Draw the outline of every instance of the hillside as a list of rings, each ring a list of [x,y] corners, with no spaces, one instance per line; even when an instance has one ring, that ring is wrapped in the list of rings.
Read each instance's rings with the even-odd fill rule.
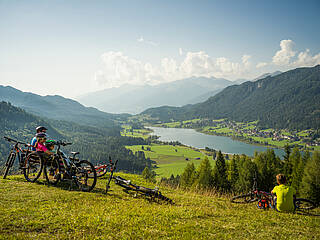
[[[316,239],[320,238],[319,217],[290,214],[280,214],[274,211],[265,211],[257,209],[256,204],[242,205],[231,204],[227,198],[210,195],[204,195],[161,187],[162,194],[174,200],[175,205],[159,204],[124,193],[120,187],[111,182],[111,194],[105,195],[105,180],[99,179],[96,187],[92,193],[86,193],[67,190],[68,186],[60,184],[56,187],[49,187],[41,183],[28,183],[20,176],[9,176],[8,180],[0,179],[0,239]],[[153,188],[154,184],[146,183],[137,175],[119,174],[124,178],[132,180],[132,182]]]
[[[85,107],[76,101],[62,97],[57,95],[51,96],[42,96],[35,94],[21,91],[12,87],[8,86],[0,86],[0,101],[4,101],[9,102],[13,105],[24,109],[28,112],[45,118],[63,120],[70,121],[82,124],[91,125],[98,125],[106,127],[114,127],[114,120],[118,119],[125,116],[109,114],[109,113],[102,112],[94,108]]]
[[[70,122],[59,120],[44,119],[28,113],[24,110],[11,105],[10,103],[0,102],[0,176],[4,161],[6,160],[10,149],[10,144],[2,136],[8,136],[15,139],[29,143],[35,133],[35,128],[40,125],[47,126],[50,138],[58,140],[65,140],[74,143],[70,146],[63,149],[67,154],[71,151],[79,151],[81,158],[86,159],[94,163],[103,162],[107,162],[109,156],[122,160],[118,168],[123,170],[140,173],[145,167],[151,165],[150,159],[146,159],[144,155],[135,155],[129,150],[125,148],[126,145],[145,144],[144,139],[125,137],[121,137],[117,128],[97,128],[93,126],[85,126]]]
[[[254,82],[246,82],[240,85],[229,86],[219,93],[202,103],[197,104],[180,108],[174,107],[165,107],[149,109],[141,114],[146,114],[163,121],[178,120],[184,120],[196,118],[210,118],[214,119],[227,118],[236,121],[252,121],[259,120],[259,126],[266,128],[288,128],[295,129],[320,128],[320,65],[310,68],[298,68],[272,77],[270,76]]]
[[[38,117],[28,113],[21,109],[15,107],[8,103],[4,102],[0,102],[0,165],[5,160],[9,150],[9,146],[8,141],[4,140],[3,136],[8,136],[12,138],[19,139],[20,141],[24,141],[29,143],[31,139],[35,133],[35,128],[40,125],[46,126],[48,129],[48,133],[51,137],[60,139],[62,136],[59,132],[54,129],[49,122],[42,119]]]
[[[223,79],[199,77],[194,77],[186,79],[178,80],[173,82],[160,84],[153,86],[148,85],[142,86],[128,85],[124,85],[120,87],[107,89],[91,93],[78,97],[78,100],[83,104],[95,107],[106,112],[121,113],[128,113],[137,114],[148,108],[166,105],[177,106],[182,106],[188,104],[198,103],[206,100],[227,86],[232,85],[233,82]]]

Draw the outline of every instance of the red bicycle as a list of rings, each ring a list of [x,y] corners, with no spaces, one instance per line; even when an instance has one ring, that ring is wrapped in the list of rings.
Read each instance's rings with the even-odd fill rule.
[[[94,166],[96,171],[97,177],[101,177],[105,175],[106,175],[107,172],[111,172],[112,170],[113,165],[111,157],[109,155],[109,163],[107,164],[100,164],[96,166]]]
[[[265,210],[270,208],[273,209],[274,207],[274,201],[273,196],[271,193],[263,191],[258,190],[256,178],[254,178],[254,180],[253,189],[248,193],[243,194],[235,196],[231,198],[231,202],[236,203],[241,203],[243,204],[250,203],[258,201],[257,206],[259,209],[263,209]],[[304,212],[312,210],[316,208],[318,206],[312,201],[307,199],[301,198],[295,198],[294,200],[295,210],[298,211]]]
[[[254,180],[253,189],[248,193],[243,194],[235,196],[231,198],[231,202],[236,203],[243,203],[241,204],[247,203],[251,203],[257,201],[258,201],[257,206],[258,208],[263,209],[273,208],[273,197],[271,193],[263,191],[258,190],[256,178],[254,178]]]

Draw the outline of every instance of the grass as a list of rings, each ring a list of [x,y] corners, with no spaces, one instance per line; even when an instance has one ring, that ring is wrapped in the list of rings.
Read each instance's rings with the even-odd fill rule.
[[[156,161],[158,168],[154,169],[157,174],[158,178],[165,177],[169,177],[173,174],[176,175],[182,173],[187,164],[193,162],[197,166],[199,165],[202,159],[206,156],[204,153],[189,147],[183,146],[164,145],[156,144],[150,145],[144,145],[127,146],[127,148],[133,151],[133,152],[142,151],[144,152],[146,157],[148,157],[152,160]],[[146,150],[148,147],[151,148],[151,152]],[[142,147],[143,146],[144,150],[143,151]]]
[[[177,189],[177,190],[161,187],[162,193],[174,200],[175,205],[159,204],[140,198],[136,198],[123,192],[119,186],[111,184],[111,192],[107,195],[103,194],[105,187],[105,179],[99,179],[97,186],[92,193],[86,193],[66,190],[60,186],[52,187],[39,183],[28,183],[20,176],[9,176],[9,180],[0,179],[0,239],[320,239],[320,217],[280,213],[270,210],[265,211],[257,209],[254,204],[244,205],[231,204],[227,198],[213,195],[192,193]],[[151,186],[136,175],[122,174],[120,175],[137,183]]]
[[[123,125],[122,127],[121,136],[134,137],[140,137],[146,139],[150,136],[151,131],[147,129],[133,129],[133,130],[127,125]]]

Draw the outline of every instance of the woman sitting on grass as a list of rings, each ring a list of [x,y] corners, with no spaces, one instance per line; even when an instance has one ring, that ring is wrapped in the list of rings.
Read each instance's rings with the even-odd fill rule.
[[[46,134],[41,132],[42,133],[37,133],[36,136],[37,140],[36,147],[36,151],[38,152],[45,153],[46,156],[51,155],[55,154],[54,153],[48,150],[46,146],[45,145],[45,141],[46,143],[47,136]]]
[[[279,186],[275,186],[271,193],[276,195],[275,199],[274,200],[275,205],[275,209],[280,212],[294,212],[295,209],[294,202],[296,192],[294,188],[290,186],[286,185],[286,178],[284,174],[278,174],[276,177],[278,185]]]

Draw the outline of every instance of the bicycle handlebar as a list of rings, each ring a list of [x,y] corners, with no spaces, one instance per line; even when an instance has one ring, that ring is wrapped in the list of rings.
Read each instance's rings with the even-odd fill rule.
[[[69,142],[58,141],[54,144],[57,145],[65,146],[70,145],[73,143]]]
[[[17,144],[21,144],[25,146],[26,147],[31,147],[31,145],[24,142],[21,142],[14,139],[10,138],[6,136],[4,136],[4,140],[5,139],[10,142],[13,142]]]

